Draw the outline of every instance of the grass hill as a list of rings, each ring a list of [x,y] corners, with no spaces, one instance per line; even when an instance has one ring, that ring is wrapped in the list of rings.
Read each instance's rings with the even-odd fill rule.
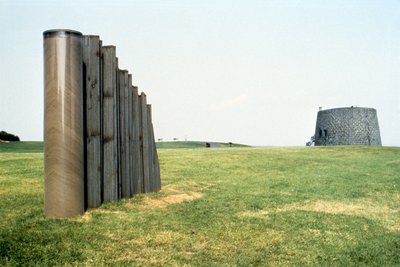
[[[312,147],[290,148],[243,148],[199,149],[159,149],[159,155],[162,179],[162,189],[160,193],[143,194],[115,203],[104,203],[101,208],[90,210],[80,217],[65,219],[46,219],[43,214],[43,153],[0,152],[0,266],[47,266],[51,265],[130,266],[400,266],[400,148],[382,147]]]
[[[17,153],[36,153],[43,152],[43,142],[38,141],[34,141],[28,142],[24,141],[22,142],[18,142],[0,143],[0,153],[8,153],[12,152]],[[157,147],[161,149],[166,148],[205,148],[207,142],[198,141],[165,141],[156,143]],[[212,147],[224,148],[225,147],[248,147],[248,146],[240,144],[231,143],[213,142],[208,142]]]
[[[233,143],[213,142],[197,141],[164,141],[160,142],[156,142],[157,148],[203,148],[207,147],[207,143],[212,147],[216,148],[233,147],[249,147],[246,145],[239,144]]]
[[[0,143],[0,153],[42,153],[43,151],[43,142],[39,141],[22,141],[20,142],[19,142]]]

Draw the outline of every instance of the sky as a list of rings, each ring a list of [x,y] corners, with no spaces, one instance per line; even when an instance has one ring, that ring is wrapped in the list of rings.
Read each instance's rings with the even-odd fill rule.
[[[267,146],[304,146],[314,133],[318,107],[325,109],[354,106],[376,108],[383,146],[400,146],[400,0],[394,0],[278,0],[204,0],[82,1],[70,0],[64,1],[0,0],[0,21],[1,29],[0,54],[0,129],[17,135],[23,140],[43,140],[43,31],[51,29],[73,29],[88,35],[99,35],[104,45],[116,45],[120,68],[129,70],[133,77],[133,84],[146,93],[148,102],[152,105],[153,121],[156,138],[186,140],[231,142]]]

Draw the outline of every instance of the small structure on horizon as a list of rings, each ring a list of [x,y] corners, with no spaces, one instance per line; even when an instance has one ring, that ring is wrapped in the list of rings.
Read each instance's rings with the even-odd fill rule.
[[[381,146],[381,138],[376,109],[370,108],[365,108],[353,106],[348,108],[337,108],[325,110],[321,110],[318,112],[314,138],[315,146],[353,145],[372,146]]]

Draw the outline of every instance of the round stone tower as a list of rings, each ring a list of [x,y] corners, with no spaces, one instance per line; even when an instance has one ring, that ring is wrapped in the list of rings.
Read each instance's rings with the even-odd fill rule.
[[[381,146],[381,139],[376,109],[370,108],[350,107],[348,108],[338,108],[326,110],[322,110],[318,112],[315,133],[315,146],[321,146],[348,145],[377,146]]]

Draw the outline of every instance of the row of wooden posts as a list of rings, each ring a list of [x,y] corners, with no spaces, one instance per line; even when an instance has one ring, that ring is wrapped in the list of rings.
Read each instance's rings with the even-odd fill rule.
[[[86,94],[86,157],[87,161],[86,180],[86,190],[87,208],[97,207],[104,201],[113,201],[123,198],[129,198],[138,193],[155,192],[161,190],[160,172],[152,122],[151,105],[147,104],[145,92],[138,95],[138,87],[132,85],[132,75],[126,70],[119,69],[115,46],[103,46],[99,36],[83,36],[84,85]]]
[[[45,157],[45,212],[48,217],[66,217],[82,214],[85,209],[99,207],[103,202],[116,201],[122,198],[129,198],[138,193],[158,192],[161,188],[160,170],[152,121],[152,110],[143,92],[139,94],[138,87],[132,85],[132,75],[119,68],[115,46],[103,46],[99,36],[87,35],[71,30],[52,30],[44,32],[45,88],[45,125],[44,129]]]

